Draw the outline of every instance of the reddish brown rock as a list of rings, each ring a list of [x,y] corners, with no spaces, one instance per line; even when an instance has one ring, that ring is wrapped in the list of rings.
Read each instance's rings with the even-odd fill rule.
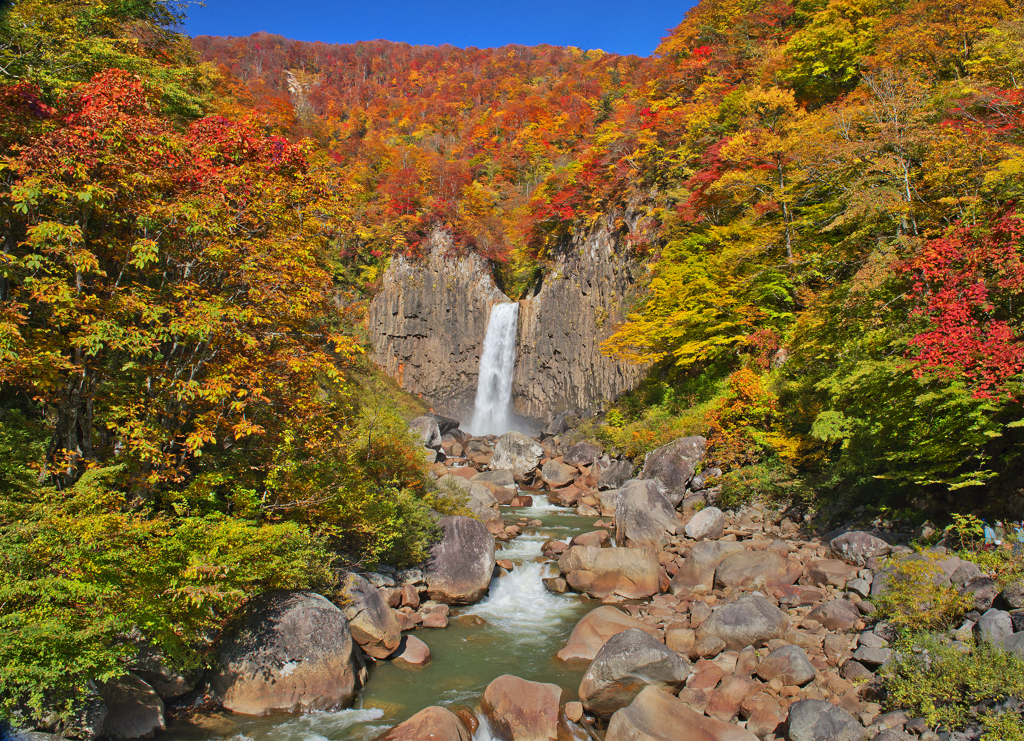
[[[397,664],[405,664],[417,667],[422,667],[427,665],[431,659],[431,654],[429,648],[426,643],[414,636],[408,635],[403,637],[398,650],[389,658]]]
[[[435,706],[426,708],[413,716],[406,721],[376,737],[373,741],[423,741],[428,738],[437,741],[471,741],[471,734],[459,718],[454,713],[444,708]]]
[[[837,631],[846,631],[852,629],[860,619],[860,613],[853,604],[843,599],[838,599],[823,603],[813,610],[807,615],[806,620],[818,622],[828,630]]]
[[[559,560],[559,567],[570,586],[579,591],[600,599],[614,594],[627,599],[642,599],[659,593],[659,582],[660,566],[656,551],[649,549],[617,548],[597,548],[590,546],[572,546]]]
[[[557,734],[561,690],[557,685],[544,683],[531,682],[512,675],[503,675],[491,682],[485,690],[481,703],[481,710],[488,719],[496,737],[508,741],[555,741]]]
[[[629,706],[615,713],[612,717],[605,737],[606,741],[679,741],[683,737],[689,741],[756,741],[756,737],[743,729],[699,714],[677,698],[655,687],[646,687]],[[685,736],[680,734],[685,728]]]
[[[638,628],[658,638],[658,631],[647,623],[629,616],[614,606],[602,606],[588,613],[576,625],[563,648],[556,653],[557,658],[564,661],[579,660],[592,661],[610,637],[632,628]]]

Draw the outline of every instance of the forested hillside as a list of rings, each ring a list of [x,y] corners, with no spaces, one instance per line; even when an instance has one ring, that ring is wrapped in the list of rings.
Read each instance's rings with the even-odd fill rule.
[[[631,453],[643,452],[681,430],[698,429],[716,439],[725,470],[754,465],[748,480],[761,489],[797,477],[817,490],[900,507],[912,501],[959,509],[1007,506],[1020,490],[1020,323],[1021,55],[1024,32],[1020,4],[999,0],[985,3],[701,2],[648,59],[543,47],[464,50],[374,42],[345,46],[301,43],[261,34],[242,39],[195,38],[194,45],[222,73],[226,98],[264,113],[283,134],[309,136],[336,161],[354,226],[342,250],[364,264],[376,266],[396,251],[411,251],[438,224],[452,232],[460,245],[497,259],[510,291],[517,295],[570,234],[608,213],[616,215],[627,242],[650,262],[649,296],[606,346],[607,353],[658,364],[643,392],[621,401],[603,435]]]
[[[711,443],[707,467],[722,468],[724,504],[756,494],[893,509],[919,518],[975,510],[1018,519],[1024,512],[1021,459],[1024,267],[1020,199],[1024,185],[1024,16],[1018,0],[701,1],[648,59],[558,47],[429,48],[379,41],[337,47],[272,37],[186,39],[176,31],[184,8],[172,0],[18,0],[0,19],[0,688],[0,705],[20,718],[69,718],[91,682],[119,675],[140,631],[177,667],[200,665],[203,642],[245,599],[270,589],[314,587],[330,595],[340,571],[356,563],[405,565],[421,559],[436,529],[429,510],[462,511],[431,484],[395,395],[365,360],[364,305],[393,255],[416,256],[435,229],[449,231],[457,247],[492,259],[508,296],[524,296],[573,234],[610,215],[648,271],[644,296],[605,347],[607,353],[654,365],[641,388],[607,404],[584,431],[633,459],[683,433],[703,433]]]

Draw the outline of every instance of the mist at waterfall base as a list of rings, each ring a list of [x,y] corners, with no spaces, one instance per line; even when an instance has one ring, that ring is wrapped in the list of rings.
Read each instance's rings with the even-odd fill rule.
[[[477,436],[490,434],[501,435],[513,428],[512,407],[512,380],[516,357],[517,328],[519,308],[518,302],[496,304],[492,306],[480,360],[479,375],[473,418],[468,431]]]

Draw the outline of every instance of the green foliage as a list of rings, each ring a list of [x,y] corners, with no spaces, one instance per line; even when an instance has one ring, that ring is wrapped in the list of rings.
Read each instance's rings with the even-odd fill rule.
[[[984,720],[987,739],[1017,739],[1022,728],[1019,716],[1013,713],[977,717],[973,707],[997,702],[1008,697],[1018,697],[1024,690],[1024,662],[1014,654],[985,644],[972,647],[968,653],[925,636],[915,636],[899,647],[894,659],[879,671],[883,680],[887,707],[891,709],[905,709],[915,717],[924,717],[931,726],[940,725],[950,729],[962,729],[969,721]],[[1007,729],[1011,735],[1003,736],[996,735],[999,729]]]
[[[811,493],[792,466],[774,454],[757,463],[736,468],[724,474],[720,481],[722,491],[716,503],[720,508],[736,508],[753,501],[775,500],[781,501],[805,500],[811,498]],[[713,486],[715,482],[710,482],[705,486]]]
[[[961,618],[973,603],[970,594],[962,595],[957,588],[946,581],[944,573],[937,562],[942,557],[937,554],[927,552],[895,559],[891,563],[887,572],[887,590],[875,599],[880,618],[887,620],[901,631],[913,633],[947,628]]]
[[[123,673],[134,651],[126,636],[135,629],[164,652],[173,667],[183,668],[200,663],[196,648],[247,598],[268,589],[322,587],[332,580],[324,541],[295,523],[260,524],[218,516],[178,519],[126,506],[125,495],[113,486],[123,471],[118,467],[90,469],[68,490],[37,489],[32,504],[6,502],[0,526],[0,650],[0,702],[7,713],[26,707],[39,720],[51,711],[65,717],[85,692],[88,680],[105,680]]]
[[[976,551],[983,541],[984,535],[984,522],[972,514],[953,513],[952,518],[953,522],[946,528],[947,537],[953,547],[972,551]]]

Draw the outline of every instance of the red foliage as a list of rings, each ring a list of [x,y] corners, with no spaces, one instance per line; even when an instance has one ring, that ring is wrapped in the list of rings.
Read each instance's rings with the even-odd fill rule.
[[[1024,371],[1024,343],[1019,333],[1019,307],[1024,289],[1024,262],[1021,255],[1024,220],[1005,214],[988,229],[959,227],[947,236],[927,242],[922,252],[901,267],[913,276],[912,293],[920,304],[914,313],[928,318],[929,329],[915,336],[911,343],[921,364],[918,374],[936,371],[941,377],[954,378],[962,374],[979,398],[993,398],[1010,393],[1009,382]]]

